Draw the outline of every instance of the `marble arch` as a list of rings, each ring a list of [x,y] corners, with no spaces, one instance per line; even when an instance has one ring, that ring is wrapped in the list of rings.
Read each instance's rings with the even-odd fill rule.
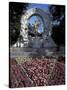
[[[22,17],[21,17],[21,32],[20,33],[23,36],[24,41],[26,41],[28,43],[28,33],[27,32],[29,30],[25,31],[25,28],[27,28],[27,22],[30,17],[34,15],[39,15],[42,19],[44,24],[44,28],[45,29],[43,35],[42,35],[42,39],[38,38],[37,39],[36,38],[32,42],[33,43],[32,45],[33,45],[33,47],[38,48],[38,47],[41,47],[42,43],[43,43],[43,47],[55,47],[56,45],[52,39],[51,37],[51,32],[52,32],[52,18],[50,14],[42,10],[42,9],[39,9],[39,8],[33,8],[26,11],[26,13],[24,15],[22,15]],[[35,45],[34,42],[35,42]],[[32,38],[31,38],[32,39]],[[34,45],[33,44],[34,44]]]
[[[51,22],[52,24],[51,19],[52,19],[50,14],[49,14],[45,12],[41,9],[37,8],[33,8],[28,10],[27,11],[23,16],[22,14],[21,23],[21,29],[23,34],[24,32],[23,28],[24,30],[27,26],[27,21],[31,16],[36,15],[40,16],[42,18],[44,25],[44,30],[45,28],[44,33],[44,35],[48,35],[49,36],[52,30],[52,26]]]
[[[39,48],[44,47],[42,48],[48,47],[46,48],[51,47],[56,47],[56,45],[51,37],[52,29],[52,18],[50,14],[46,12],[41,9],[37,8],[32,8],[28,10],[27,10],[25,14],[21,16],[21,26],[20,35],[22,35],[24,43],[21,42],[21,47],[27,47],[29,46],[27,45],[31,45],[31,47],[35,48]],[[30,41],[28,35],[28,28],[27,23],[29,22],[27,22],[30,17],[34,15],[37,15],[41,17],[43,21],[44,25],[44,32],[41,38],[39,37],[36,38],[35,36],[34,39],[31,37]],[[25,31],[25,29],[26,29],[26,30]],[[25,45],[26,43],[26,46]]]

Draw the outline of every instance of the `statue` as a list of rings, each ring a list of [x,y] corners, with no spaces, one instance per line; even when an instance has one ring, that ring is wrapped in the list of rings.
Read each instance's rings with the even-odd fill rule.
[[[36,19],[32,25],[32,27],[34,34],[37,34],[38,33],[38,29],[40,25],[40,22],[38,18],[36,18]]]

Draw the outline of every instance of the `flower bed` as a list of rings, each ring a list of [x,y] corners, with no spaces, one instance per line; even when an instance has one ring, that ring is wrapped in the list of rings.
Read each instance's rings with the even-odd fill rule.
[[[30,81],[23,69],[21,69],[21,67],[17,64],[16,59],[15,61],[14,59],[10,61],[10,85],[8,85],[12,88],[24,87],[28,87],[33,86],[32,82]]]
[[[40,59],[37,58],[33,59],[31,61],[27,61],[23,63],[22,64],[22,68],[23,66],[26,71],[29,77],[29,79],[30,77],[33,82],[34,82],[34,86],[41,86],[48,85],[48,82],[47,82],[49,79],[51,75],[53,69],[55,65],[55,62],[50,60],[49,58],[49,60],[47,59],[43,60],[45,59]]]
[[[65,65],[62,63],[56,62],[56,63],[51,76],[48,82],[49,85],[61,85],[65,84]]]
[[[21,56],[21,60],[16,58],[16,60],[12,59],[10,61],[10,86],[13,87],[26,87],[35,86],[39,86],[54,85],[60,85],[65,84],[65,64],[57,61],[56,59],[52,58],[44,58],[46,57],[40,58],[32,58],[28,57],[27,59],[27,57],[23,57],[23,59]],[[20,60],[20,64],[19,62],[18,60]]]

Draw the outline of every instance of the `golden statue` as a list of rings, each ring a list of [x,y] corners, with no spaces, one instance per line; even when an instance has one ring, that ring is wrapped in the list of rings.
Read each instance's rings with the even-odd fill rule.
[[[39,25],[40,27],[40,22],[38,18],[35,19],[37,20],[35,20],[33,25],[32,23],[32,27],[35,34],[36,33],[38,32]]]

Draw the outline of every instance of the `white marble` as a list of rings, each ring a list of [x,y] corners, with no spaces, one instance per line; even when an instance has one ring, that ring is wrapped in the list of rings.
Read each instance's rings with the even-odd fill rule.
[[[25,14],[23,16],[22,14],[21,21],[21,30],[20,35],[22,35],[24,41],[23,45],[20,45],[20,46],[25,47],[25,46],[28,47],[29,45],[33,48],[39,48],[44,47],[42,48],[49,47],[56,47],[56,45],[52,39],[51,37],[52,27],[52,18],[50,14],[46,12],[45,12],[41,9],[37,8],[33,8],[28,10],[27,10]],[[33,37],[35,38],[32,37],[31,36],[29,40],[28,30],[27,23],[28,19],[33,15],[38,15],[42,18],[44,25],[44,31],[42,37]],[[16,48],[16,45],[14,45],[15,46]],[[20,43],[22,44],[22,42]],[[17,42],[16,44],[18,44]],[[18,46],[19,48],[19,44]]]

